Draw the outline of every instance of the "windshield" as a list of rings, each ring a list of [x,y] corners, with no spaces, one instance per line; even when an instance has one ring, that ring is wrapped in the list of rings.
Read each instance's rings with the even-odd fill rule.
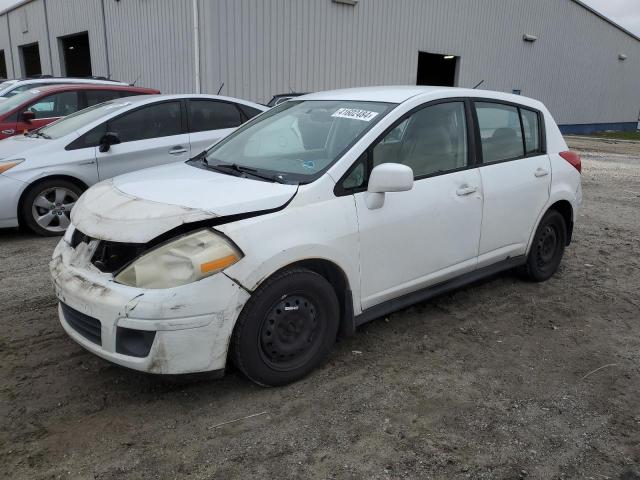
[[[352,145],[367,131],[396,105],[387,103],[358,101],[318,101],[292,101],[286,102],[262,114],[211,148],[206,154],[205,158],[208,165],[227,164],[270,172],[285,181],[307,183],[314,180],[341,156],[344,151]]]
[[[42,134],[48,138],[60,138],[85,126],[97,120],[106,115],[123,109],[131,105],[131,102],[121,100],[114,100],[92,106],[69,115],[38,130]],[[0,103],[1,106],[5,103]]]
[[[15,80],[8,80],[10,81],[5,81],[1,83],[0,84],[0,92],[5,89],[6,89],[17,83]]]
[[[15,108],[37,96],[42,92],[36,89],[32,89],[11,97],[1,102],[0,103],[0,115],[7,113]]]

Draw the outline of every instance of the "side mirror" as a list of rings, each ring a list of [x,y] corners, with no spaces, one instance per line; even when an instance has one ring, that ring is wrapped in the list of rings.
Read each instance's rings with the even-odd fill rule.
[[[370,209],[376,209],[383,206],[386,192],[398,192],[411,190],[413,187],[414,174],[412,169],[406,165],[395,163],[384,163],[375,167],[371,172],[368,184],[366,200],[367,207]]]
[[[27,110],[27,111],[22,112],[21,117],[22,121],[29,123],[36,118],[36,116],[35,112]]]
[[[99,151],[103,153],[109,151],[111,146],[120,143],[120,140],[118,134],[113,132],[106,132],[101,138],[99,144]]]

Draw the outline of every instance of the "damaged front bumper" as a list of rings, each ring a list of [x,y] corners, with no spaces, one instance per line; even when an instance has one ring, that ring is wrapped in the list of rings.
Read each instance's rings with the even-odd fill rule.
[[[115,283],[112,275],[100,272],[63,238],[55,249],[50,266],[55,292],[60,302],[59,313],[61,323],[68,335],[89,351],[111,362],[140,371],[162,374],[179,374],[219,370],[225,367],[228,345],[236,319],[250,295],[241,286],[222,273],[180,287],[165,289],[141,289]]]

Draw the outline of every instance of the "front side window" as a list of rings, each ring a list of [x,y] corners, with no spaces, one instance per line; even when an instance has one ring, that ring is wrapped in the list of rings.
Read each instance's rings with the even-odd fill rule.
[[[180,101],[171,101],[145,106],[108,122],[108,131],[117,134],[121,142],[127,142],[182,134]]]
[[[412,168],[415,178],[456,170],[467,166],[467,130],[465,114],[465,107],[463,102],[448,102],[425,107],[403,120],[377,143],[373,150],[373,166],[385,163],[401,163]]]
[[[273,108],[241,127],[224,140],[214,146],[207,152],[206,160],[209,165],[214,166],[218,163],[231,164],[254,169],[267,171],[280,176],[283,181],[288,181],[305,183],[312,181],[336,161],[353,144],[395,106],[395,104],[376,102],[333,100],[317,100],[315,101],[290,101]]]
[[[45,96],[34,103],[28,106],[27,110],[34,112],[37,119],[41,118],[62,117],[78,111],[78,96],[77,92],[61,92]]]
[[[189,100],[188,104],[190,132],[195,132],[238,127],[242,122],[240,112],[236,106],[232,103],[219,101],[203,100]]]
[[[501,104],[484,102],[476,102],[475,105],[481,139],[483,162],[489,163],[518,158],[524,156],[524,150],[518,108],[513,106]]]
[[[38,130],[47,136],[46,137],[54,139],[65,136],[90,124],[102,117],[119,111],[125,109],[131,105],[129,102],[115,100],[106,103],[93,106],[74,113],[42,128]]]

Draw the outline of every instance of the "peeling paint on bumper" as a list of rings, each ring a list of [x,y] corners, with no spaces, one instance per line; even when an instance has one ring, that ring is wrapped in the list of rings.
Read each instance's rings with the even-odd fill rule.
[[[221,369],[225,366],[229,341],[236,319],[250,294],[224,274],[214,275],[194,283],[170,289],[143,289],[126,286],[114,282],[111,275],[102,273],[90,264],[81,266],[74,264],[75,250],[63,239],[56,248],[50,266],[55,292],[59,300],[74,309],[100,321],[102,344],[98,345],[83,337],[67,322],[61,309],[59,313],[61,324],[70,337],[89,351],[113,363],[137,370],[161,374],[179,374],[212,371]],[[140,330],[155,331],[156,335],[148,356],[141,358],[116,353],[116,334],[118,326]]]

